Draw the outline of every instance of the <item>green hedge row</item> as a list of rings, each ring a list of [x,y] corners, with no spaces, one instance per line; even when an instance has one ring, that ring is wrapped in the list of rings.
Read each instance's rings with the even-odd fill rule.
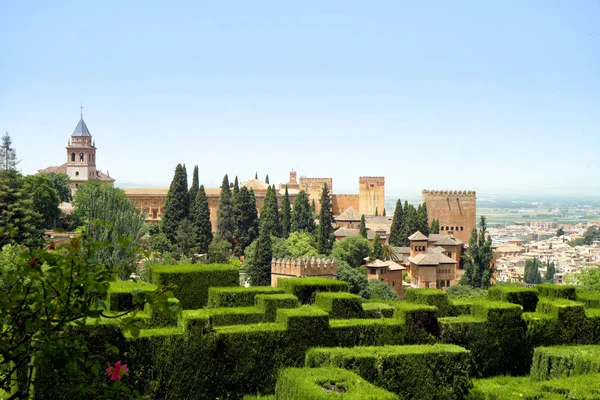
[[[422,339],[427,338],[425,342],[434,342],[439,335],[439,325],[437,317],[438,309],[434,306],[418,304],[403,301],[389,303],[395,307],[394,317],[399,319],[405,323],[407,335],[407,342],[412,343],[424,343]]]
[[[209,287],[207,306],[210,308],[237,307],[243,307],[255,305],[255,297],[260,294],[280,294],[285,293],[283,289],[279,288],[275,288],[268,286],[258,286],[254,287]]]
[[[328,335],[325,344],[328,346],[366,346],[397,345],[404,344],[407,340],[407,331],[405,323],[398,319],[386,318],[384,319],[365,319],[331,320]],[[425,334],[416,342],[428,343],[429,335]]]
[[[588,341],[587,334],[587,323],[586,316],[583,304],[570,300],[559,298],[551,299],[543,298],[539,301],[536,312],[542,313],[550,315],[558,319],[558,325],[560,336],[560,343],[567,344],[571,344],[582,343]]]
[[[580,302],[584,304],[585,308],[600,308],[600,292],[594,292],[578,291],[576,295],[576,301]]]
[[[492,300],[499,300],[521,305],[525,312],[535,312],[538,301],[539,292],[534,288],[528,288],[516,286],[494,286],[488,289],[488,298]]]
[[[341,319],[360,318],[363,316],[362,297],[345,292],[316,292],[315,306],[327,312],[330,319]]]
[[[421,289],[410,288],[406,290],[405,299],[408,302],[433,306],[438,307],[438,316],[441,317],[450,316],[452,313],[452,307],[447,294],[443,290],[429,288]]]
[[[565,346],[539,347],[534,350],[533,361],[530,374],[532,380],[541,381],[578,375],[582,375],[594,373],[600,373],[600,346],[594,345],[589,345],[585,346]]]
[[[300,306],[300,304],[296,296],[289,294],[257,294],[255,298],[256,307],[262,311],[265,315],[265,321],[274,322],[276,318],[277,309],[284,308],[296,308]]]
[[[314,348],[309,350],[306,355],[305,367],[339,367],[353,371],[371,383],[397,394],[402,398],[413,399],[430,399],[435,392],[435,399],[461,399],[468,393],[470,361],[470,353],[461,346],[438,344],[432,345],[385,346],[344,348]]]
[[[314,303],[315,297],[315,293],[320,292],[348,292],[348,282],[340,281],[334,279],[320,278],[286,278],[277,280],[277,287],[284,289],[286,293],[294,294],[303,304],[310,304]]]
[[[536,285],[536,289],[538,290],[540,297],[547,297],[553,299],[557,298],[571,300],[576,300],[576,287],[567,285],[559,285],[548,283]]]
[[[199,319],[203,320],[207,317],[211,326],[244,325],[266,322],[265,313],[257,307],[251,306],[253,307],[239,307],[217,308],[194,310],[185,310],[183,313],[184,317],[189,321],[191,319]]]
[[[194,264],[190,265],[177,265],[151,266],[151,282],[160,287],[168,285],[173,285],[177,286],[173,290],[174,295],[180,302],[183,309],[200,309],[207,305],[208,292],[210,287],[226,286],[228,287],[239,286],[239,269],[229,264]]]
[[[133,306],[133,297],[132,292],[141,291],[148,293],[155,293],[158,289],[158,286],[140,281],[114,281],[109,283],[108,294],[109,292],[107,307],[109,311],[116,312],[130,310]]]
[[[362,303],[363,314],[364,318],[389,318],[393,317],[394,311],[394,307],[387,304],[381,303]]]
[[[331,367],[327,368],[289,368],[282,371],[277,382],[275,392],[277,400],[316,400],[338,398],[350,400],[397,400],[397,396],[373,385],[354,373],[343,369]]]

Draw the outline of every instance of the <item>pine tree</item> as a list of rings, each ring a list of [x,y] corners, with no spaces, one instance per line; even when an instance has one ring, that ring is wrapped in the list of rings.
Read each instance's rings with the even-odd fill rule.
[[[490,281],[494,272],[492,262],[493,255],[491,238],[487,233],[486,217],[481,215],[480,224],[480,230],[474,228],[469,242],[469,247],[463,255],[463,259],[465,270],[464,274],[460,281],[460,284],[470,286],[474,288],[480,288],[487,289],[490,285]]]
[[[174,243],[178,225],[188,216],[189,208],[189,196],[187,186],[187,180],[184,167],[179,163],[175,169],[175,173],[166,197],[161,223],[163,232],[172,243]]]
[[[235,227],[233,203],[232,195],[227,173],[222,180],[221,191],[219,201],[219,207],[217,213],[217,238],[221,240],[225,240],[234,245],[234,235]]]
[[[364,237],[362,238],[367,238],[367,231],[365,217],[363,213],[361,216],[359,232],[360,236]]]
[[[331,207],[331,200],[329,190],[326,184],[323,184],[323,188],[321,194],[320,202],[319,225],[317,231],[317,249],[320,254],[330,254],[335,239],[333,226],[334,220]]]
[[[383,248],[380,237],[379,233],[376,233],[373,243],[373,249],[372,258],[375,259],[383,260]]]
[[[190,208],[195,200],[199,189],[199,180],[198,165],[194,166],[192,184],[189,190],[189,204]]]
[[[404,232],[403,224],[405,223],[404,218],[404,213],[402,203],[400,199],[398,199],[396,205],[391,224],[389,241],[390,245],[395,246],[402,246],[404,242],[402,236]]]
[[[269,184],[270,182],[269,183],[269,178],[268,173],[265,178],[265,183]]]
[[[291,231],[291,208],[288,189],[286,184],[284,196],[282,203],[281,210],[281,229],[283,238],[287,238]]]
[[[430,233],[433,234],[439,234],[440,230],[440,227],[439,220],[434,218],[432,221],[430,229]]]
[[[196,238],[198,245],[198,251],[202,254],[206,254],[209,246],[213,238],[211,221],[210,220],[210,211],[205,190],[203,185],[200,185],[198,192],[190,210],[190,219],[195,229]]]
[[[273,256],[271,238],[269,231],[263,226],[261,226],[258,240],[257,241],[253,258],[251,263],[247,267],[247,274],[252,286],[271,286],[271,263]]]
[[[16,157],[16,151],[11,147],[12,143],[10,136],[7,131],[2,137],[2,144],[0,147],[0,170],[8,171],[9,170],[16,171],[16,166],[19,162]]]
[[[277,199],[274,187],[269,187],[265,196],[262,209],[260,216],[260,228],[263,229],[263,227],[272,235],[277,237],[281,237],[281,226],[279,220],[279,215]]]
[[[240,256],[244,254],[245,248],[251,244],[258,236],[258,215],[256,207],[256,200],[253,191],[243,186],[236,197],[235,206],[235,235],[237,242],[234,250],[235,256]]]
[[[313,213],[310,207],[307,193],[302,189],[295,198],[291,218],[291,231],[294,232],[305,231],[311,233],[315,233],[315,226]]]

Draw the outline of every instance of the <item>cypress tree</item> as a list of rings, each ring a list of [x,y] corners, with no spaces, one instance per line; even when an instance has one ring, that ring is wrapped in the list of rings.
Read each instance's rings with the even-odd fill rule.
[[[439,220],[434,218],[432,221],[432,223],[430,229],[430,233],[433,234],[439,234],[440,228]]]
[[[247,272],[252,286],[271,286],[271,262],[273,257],[272,250],[272,246],[270,234],[266,227],[261,226],[259,236],[256,245],[253,259],[251,264],[247,266]]]
[[[1,137],[2,143],[0,146],[0,170],[9,171],[9,170],[16,171],[16,166],[19,162],[16,157],[16,152],[14,148],[12,148],[12,142],[8,131]]]
[[[416,223],[417,230],[424,234],[425,235],[429,235],[429,229],[427,211],[426,205],[424,202],[423,204],[419,204],[416,215],[417,220]]]
[[[291,231],[291,209],[288,188],[286,184],[284,196],[282,203],[281,212],[281,229],[283,238],[287,238]]]
[[[402,236],[404,232],[403,226],[405,222],[404,213],[401,200],[399,199],[396,204],[395,210],[393,216],[390,233],[389,243],[393,246],[402,246],[404,242]]]
[[[294,232],[305,231],[311,233],[315,233],[315,226],[313,214],[310,207],[307,193],[302,189],[295,198],[291,219],[291,231]]]
[[[409,242],[408,237],[417,231],[419,227],[418,224],[417,211],[413,205],[405,201],[404,206],[404,214],[405,222],[403,226],[404,228],[403,234],[402,236],[403,242],[402,246],[408,246]]]
[[[383,248],[380,237],[379,233],[376,233],[373,243],[373,249],[372,258],[375,259],[383,260]]]
[[[239,256],[243,255],[245,248],[251,244],[258,236],[258,215],[256,207],[256,200],[253,191],[243,186],[236,197],[235,208],[235,221],[236,225],[235,230],[235,235],[237,242],[236,246],[234,250],[236,255]]]
[[[547,271],[545,276],[545,280],[548,282],[553,283],[556,270],[555,271],[555,266],[554,262],[550,262],[548,259],[547,264]]]
[[[257,172],[255,172],[255,178],[253,178],[257,180],[258,178]]]
[[[270,182],[269,183],[269,178],[268,173],[265,178],[265,183],[269,184]]]
[[[178,164],[175,170],[175,174],[166,197],[161,223],[163,232],[172,243],[174,243],[178,225],[188,216],[189,208],[189,196],[187,186],[187,181],[185,169],[181,164]]]
[[[480,227],[479,231],[475,228],[473,229],[468,248],[463,256],[465,272],[459,283],[470,286],[474,288],[480,288],[487,289],[490,285],[490,280],[494,272],[491,262],[493,258],[492,244],[491,239],[486,230],[486,220],[485,216],[481,216],[480,221]]]
[[[382,215],[385,216],[386,216],[386,208],[384,208],[383,211]]]
[[[365,217],[363,213],[361,216],[359,232],[360,236],[364,237],[362,238],[367,238],[367,231]]]
[[[217,213],[217,238],[228,242],[233,245],[234,241],[234,235],[235,227],[232,195],[228,179],[228,175],[226,174],[223,179],[219,201],[219,207]]]
[[[375,215],[376,216],[378,216],[378,209],[376,206]]]
[[[277,237],[281,237],[281,228],[279,218],[279,214],[276,194],[274,187],[269,187],[266,194],[260,216],[260,226],[261,230],[263,227],[272,235]]]
[[[193,175],[192,184],[189,190],[189,201],[190,209],[196,198],[198,192],[199,186],[199,178],[198,167],[196,164],[193,171]]]
[[[326,184],[323,184],[323,188],[321,194],[320,203],[319,224],[317,232],[317,249],[320,254],[329,254],[333,246],[335,239],[333,226],[334,220],[331,208],[331,200],[328,188]]]
[[[233,188],[233,193],[234,201],[236,196],[238,194],[240,190],[238,181],[238,177],[236,175],[235,178]]]
[[[311,208],[312,213],[316,215],[316,206],[315,199],[312,199],[311,205],[310,210]]]
[[[212,231],[212,227],[210,219],[210,211],[205,190],[203,184],[199,188],[195,199],[190,210],[190,219],[195,229],[196,238],[198,245],[198,251],[203,254],[206,254],[213,237]]]

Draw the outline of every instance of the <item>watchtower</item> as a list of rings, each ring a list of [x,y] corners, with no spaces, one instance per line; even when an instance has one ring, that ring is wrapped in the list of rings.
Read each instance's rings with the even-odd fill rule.
[[[476,228],[476,192],[463,190],[444,190],[440,191],[434,190],[422,190],[422,201],[427,205],[428,219],[430,225],[433,219],[439,220],[440,228],[440,234],[448,234],[453,236],[466,243],[469,241],[473,229]]]
[[[359,177],[359,210],[360,214],[369,215],[375,215],[377,210],[379,215],[382,215],[385,205],[385,181],[384,177]]]

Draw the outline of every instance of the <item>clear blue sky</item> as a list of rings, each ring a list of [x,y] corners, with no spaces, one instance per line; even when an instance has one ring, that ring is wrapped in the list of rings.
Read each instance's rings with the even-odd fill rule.
[[[289,168],[298,168],[299,175],[333,177],[335,192],[356,192],[359,175],[385,175],[387,194],[418,194],[421,189],[474,189],[488,192],[509,190],[600,193],[600,1],[590,1],[237,1],[75,1],[0,1],[0,132],[10,131],[24,174],[67,161],[64,147],[79,118],[79,101],[84,102],[84,118],[98,146],[98,168],[110,171],[120,185],[169,186],[176,163],[199,164],[202,184],[218,186],[225,173],[247,179],[268,173],[273,184],[287,180]]]

